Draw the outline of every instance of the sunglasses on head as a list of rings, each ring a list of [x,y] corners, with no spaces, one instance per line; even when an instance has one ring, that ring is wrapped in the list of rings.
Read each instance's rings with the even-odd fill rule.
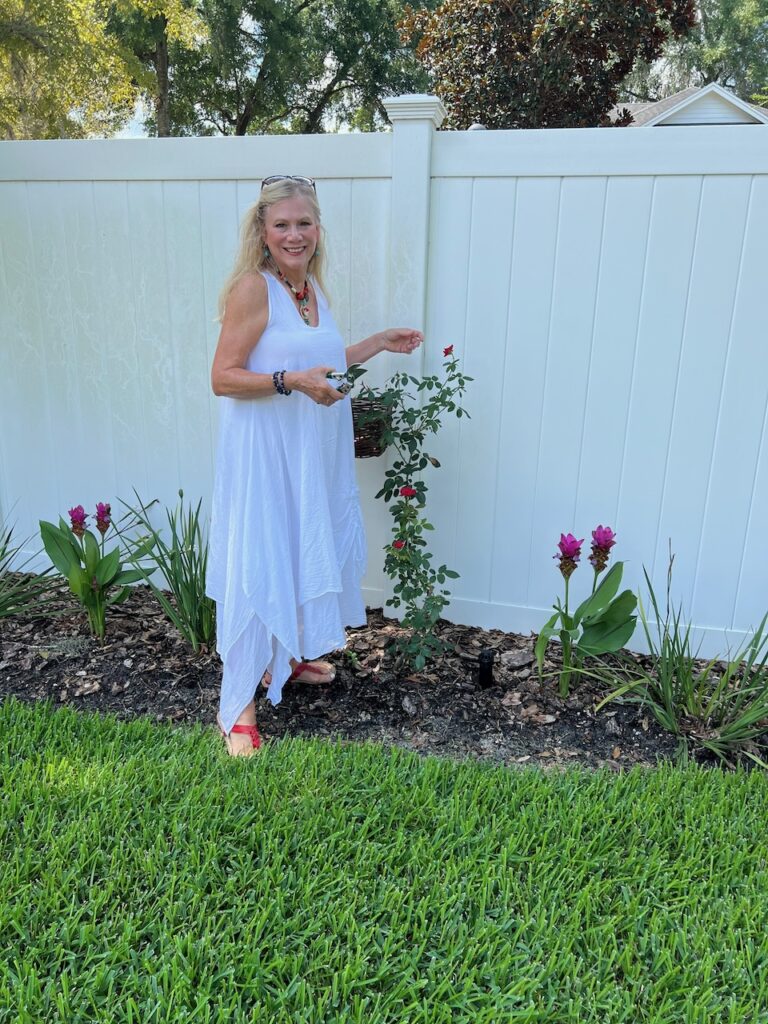
[[[305,176],[295,175],[286,175],[273,175],[263,179],[261,185],[262,187],[286,180],[291,180],[311,187],[316,191],[314,179]]]

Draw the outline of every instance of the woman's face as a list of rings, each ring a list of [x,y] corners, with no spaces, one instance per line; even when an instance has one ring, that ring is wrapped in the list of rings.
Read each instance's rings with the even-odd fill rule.
[[[275,203],[267,209],[265,216],[265,243],[278,267],[286,275],[305,275],[308,264],[318,246],[320,235],[320,226],[315,221],[311,206],[302,196],[294,196]]]

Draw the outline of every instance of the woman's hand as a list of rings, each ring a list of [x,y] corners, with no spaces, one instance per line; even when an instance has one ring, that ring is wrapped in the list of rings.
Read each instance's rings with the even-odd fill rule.
[[[409,328],[392,328],[381,332],[381,336],[384,346],[383,350],[396,353],[405,354],[410,354],[418,348],[424,340],[422,332]]]
[[[326,378],[326,374],[333,371],[334,367],[326,366],[319,366],[303,371],[290,371],[285,374],[284,382],[286,387],[304,393],[319,405],[329,406],[345,398],[344,394],[338,391]]]

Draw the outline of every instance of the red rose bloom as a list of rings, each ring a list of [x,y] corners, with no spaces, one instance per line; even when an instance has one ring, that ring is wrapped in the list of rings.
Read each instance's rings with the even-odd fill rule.
[[[450,356],[453,352],[454,345],[449,345],[451,346],[446,347],[443,352],[444,356],[446,357]]]
[[[392,545],[396,550],[400,550],[404,547],[405,543],[403,540],[395,540]]]
[[[410,486],[402,486],[399,492],[400,496],[407,497],[416,497],[417,493],[416,489]]]

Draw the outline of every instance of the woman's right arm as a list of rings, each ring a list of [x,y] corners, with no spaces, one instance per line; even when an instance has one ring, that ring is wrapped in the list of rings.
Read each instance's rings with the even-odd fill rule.
[[[255,373],[245,368],[249,356],[266,328],[269,312],[267,285],[261,274],[246,274],[237,282],[228,296],[224,316],[211,371],[211,384],[214,395],[243,399],[250,399],[275,395],[272,373]],[[316,367],[303,371],[286,371],[283,382],[287,389],[300,391],[306,394],[319,404],[328,405],[345,397],[326,381],[325,374],[334,367]],[[273,370],[280,370],[284,367],[275,366]]]

